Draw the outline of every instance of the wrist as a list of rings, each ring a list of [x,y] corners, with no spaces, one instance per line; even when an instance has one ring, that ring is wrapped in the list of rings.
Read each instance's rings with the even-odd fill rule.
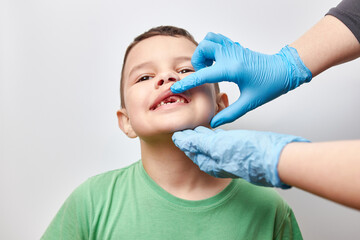
[[[279,157],[279,161],[277,167],[278,174],[280,181],[289,185],[296,185],[297,180],[294,181],[294,177],[295,179],[299,172],[299,171],[303,171],[304,169],[299,168],[299,161],[301,161],[304,159],[299,159],[299,155],[300,157],[304,149],[302,147],[304,143],[298,142],[293,142],[288,144],[283,148],[283,149],[280,156]]]
[[[279,135],[280,138],[276,147],[274,148],[275,154],[273,155],[275,158],[273,161],[274,164],[272,169],[274,169],[272,175],[271,173],[272,179],[272,181],[274,186],[279,188],[286,189],[291,188],[290,184],[291,183],[287,184],[286,179],[283,178],[282,172],[283,168],[282,168],[284,165],[283,156],[287,154],[287,150],[289,147],[289,145],[293,145],[295,143],[304,142],[308,143],[310,141],[301,137],[294,136],[290,135]]]
[[[280,50],[279,54],[287,64],[289,76],[290,80],[289,81],[288,91],[292,90],[304,83],[310,82],[312,78],[312,74],[310,70],[307,68],[301,59],[296,49],[287,45],[288,46],[286,46]]]

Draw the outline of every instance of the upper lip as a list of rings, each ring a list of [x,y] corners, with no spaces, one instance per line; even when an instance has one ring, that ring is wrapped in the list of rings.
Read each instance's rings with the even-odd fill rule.
[[[171,96],[179,96],[183,98],[188,102],[190,102],[190,98],[186,94],[182,93],[175,94],[169,89],[159,94],[159,95],[155,100],[151,106],[150,105],[150,110],[154,110],[157,106],[159,104],[165,99]]]

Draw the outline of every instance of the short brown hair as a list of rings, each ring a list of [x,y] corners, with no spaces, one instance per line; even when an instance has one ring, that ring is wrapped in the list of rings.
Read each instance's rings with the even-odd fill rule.
[[[195,40],[194,38],[187,30],[180,28],[172,26],[159,26],[157,27],[151,28],[151,29],[143,33],[135,38],[134,40],[127,48],[124,56],[122,68],[120,82],[120,93],[121,107],[123,108],[125,107],[123,93],[123,76],[125,64],[128,56],[133,47],[143,40],[147,39],[154,36],[163,36],[180,37],[184,37],[192,42],[197,46],[198,44]],[[218,84],[219,83],[215,83],[215,90],[217,93],[220,92]]]

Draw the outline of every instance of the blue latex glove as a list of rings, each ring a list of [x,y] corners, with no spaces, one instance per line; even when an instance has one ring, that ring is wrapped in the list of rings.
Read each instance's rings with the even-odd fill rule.
[[[204,40],[200,42],[193,55],[192,60],[192,64],[196,72],[188,76],[172,85],[171,92],[178,93],[205,83],[212,83],[224,81],[233,82],[237,84],[241,92],[239,99],[234,103],[219,113],[212,119],[211,124],[213,128],[226,123],[232,122],[249,111],[297,87],[303,83],[311,80],[312,74],[308,68],[304,65],[297,52],[294,48],[287,46],[282,49],[279,53],[272,55],[268,55],[252,51],[248,49],[220,34],[208,33]]]
[[[176,146],[182,150],[193,162],[199,166],[201,170],[213,176],[221,178],[242,178],[253,184],[271,187],[287,188],[291,187],[282,183],[278,175],[277,167],[280,155],[285,145],[291,142],[310,142],[303,138],[299,137],[268,132],[263,132],[244,130],[232,130],[226,131],[219,129],[214,131],[201,126],[191,130],[186,130],[174,133],[172,138]]]

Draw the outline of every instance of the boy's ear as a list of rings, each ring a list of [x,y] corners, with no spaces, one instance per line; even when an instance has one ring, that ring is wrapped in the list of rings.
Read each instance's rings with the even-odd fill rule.
[[[222,110],[229,106],[229,104],[228,97],[226,93],[218,93],[216,98],[217,108],[216,114]]]
[[[137,136],[132,127],[127,112],[125,108],[123,108],[117,111],[118,123],[120,129],[130,138],[136,138]]]

